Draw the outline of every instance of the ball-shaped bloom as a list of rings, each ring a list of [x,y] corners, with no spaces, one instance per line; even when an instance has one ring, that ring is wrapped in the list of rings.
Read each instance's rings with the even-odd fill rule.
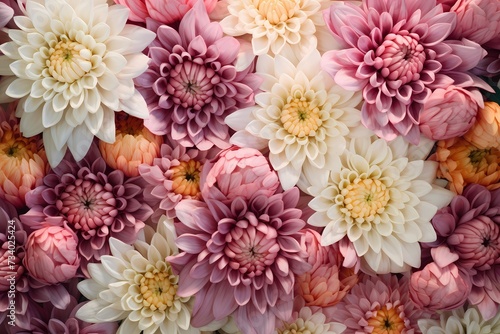
[[[182,296],[194,295],[195,299],[192,322],[193,326],[203,326],[232,314],[242,332],[248,334],[269,334],[273,333],[279,321],[285,321],[290,318],[292,310],[295,275],[302,274],[311,267],[305,260],[306,253],[302,249],[299,242],[301,237],[300,231],[306,224],[301,218],[301,210],[295,208],[299,199],[299,189],[293,188],[287,191],[269,196],[257,192],[250,198],[238,197],[228,204],[212,199],[204,201],[186,200],[179,203],[175,209],[180,223],[175,227],[179,235],[175,243],[183,251],[178,255],[167,259],[180,277],[178,294]]]
[[[51,226],[40,228],[29,235],[25,246],[26,252],[23,261],[24,265],[27,269],[32,277],[45,284],[55,284],[63,282],[75,277],[80,264],[80,257],[78,251],[78,236],[68,227]]]
[[[142,196],[144,182],[140,177],[126,178],[121,170],[109,170],[99,153],[96,146],[92,146],[88,155],[81,162],[76,162],[66,159],[56,168],[44,178],[43,184],[27,194],[27,204],[30,209],[27,213],[21,216],[21,222],[33,229],[40,229],[47,217],[60,218],[62,227],[63,219],[77,235],[79,240],[78,248],[81,255],[81,267],[85,275],[87,263],[98,261],[102,255],[109,254],[109,238],[113,237],[130,244],[136,240],[137,234],[144,226],[144,222],[152,213],[152,209],[143,201]]]
[[[242,197],[248,199],[258,192],[263,194],[269,197],[275,193],[280,184],[276,172],[271,169],[268,161],[264,155],[259,151],[251,148],[241,148],[233,146],[230,148],[222,151],[214,158],[206,162],[203,168],[200,181],[202,195],[205,200],[212,199],[229,204],[238,197]]]
[[[497,103],[488,101],[484,103],[484,107],[479,109],[476,117],[476,121],[471,128],[463,137],[469,142],[478,148],[482,149],[493,148],[500,148],[500,135],[499,131],[500,127],[500,105]]]
[[[135,80],[139,90],[144,96],[149,108],[150,116],[145,122],[146,127],[152,132],[159,135],[167,135],[171,141],[186,147],[196,146],[199,150],[207,150],[214,146],[221,148],[229,147],[229,130],[224,121],[225,117],[236,110],[254,104],[254,92],[258,87],[260,80],[252,71],[252,64],[241,71],[235,67],[240,44],[235,38],[224,35],[218,22],[210,22],[204,4],[200,1],[185,15],[180,23],[178,31],[168,25],[160,25],[148,19],[147,27],[157,33],[157,39],[150,45],[148,53],[152,60],[147,71]]]
[[[476,43],[468,40],[458,41],[446,41],[456,25],[456,13],[443,12],[442,5],[436,5],[436,1],[404,0],[399,1],[385,0],[363,0],[361,6],[346,2],[334,2],[325,16],[326,23],[335,37],[343,43],[344,49],[329,51],[323,55],[322,66],[335,80],[342,87],[356,91],[363,91],[362,121],[364,125],[386,140],[391,140],[400,135],[416,145],[420,139],[418,124],[423,105],[433,89],[447,87],[452,84],[462,87],[474,86],[492,90],[484,82],[464,72],[475,67],[485,55],[485,51]]]
[[[289,321],[283,322],[276,330],[276,334],[312,333],[317,334],[339,334],[344,332],[346,326],[341,323],[335,322],[329,322],[319,307],[312,307],[304,306],[298,311],[293,312],[292,317]]]
[[[436,236],[430,221],[438,209],[449,204],[453,196],[451,192],[434,184],[437,167],[436,163],[424,160],[429,150],[418,151],[414,155],[409,145],[401,136],[389,143],[382,139],[364,137],[353,139],[341,158],[341,166],[318,176],[308,190],[315,198],[308,204],[316,212],[309,218],[308,223],[314,226],[325,227],[322,233],[321,243],[326,246],[346,238],[353,244],[358,256],[362,258],[361,267],[363,271],[382,273],[407,271],[411,267],[420,267],[420,242],[435,240]]]
[[[7,97],[20,99],[15,115],[21,118],[20,129],[26,138],[43,132],[43,140],[49,163],[53,167],[59,164],[68,148],[77,161],[82,159],[88,151],[95,136],[106,142],[113,142],[115,138],[114,112],[121,110],[141,118],[147,117],[147,106],[142,96],[134,87],[133,79],[145,71],[149,58],[140,52],[154,39],[154,33],[141,27],[126,24],[129,10],[121,5],[108,6],[107,0],[95,0],[89,3],[83,3],[78,0],[27,0],[22,15],[14,19],[19,29],[8,30],[11,41],[0,46],[0,51],[4,53],[0,58],[1,64],[10,64],[10,74],[7,66],[2,66],[0,74],[11,76],[3,79],[8,86],[5,91],[0,91],[0,101],[4,101]]]
[[[119,113],[116,118],[116,139],[114,143],[99,142],[99,148],[103,158],[110,168],[122,170],[126,176],[133,177],[139,175],[138,166],[143,163],[152,165],[153,159],[158,158],[160,153],[160,147],[163,142],[162,137],[151,133],[144,125],[143,120],[124,114]]]
[[[361,100],[361,94],[347,91],[336,85],[333,81],[320,67],[321,56],[316,49],[299,61],[292,61],[281,55],[276,55],[274,59],[267,55],[260,56],[257,62],[257,74],[263,75],[264,81],[261,86],[263,92],[256,95],[257,105],[239,110],[226,118],[226,123],[237,132],[231,138],[231,143],[244,147],[252,147],[260,150],[269,148],[269,158],[273,168],[277,171],[284,189],[289,189],[297,184],[304,192],[308,187],[307,177],[313,177],[318,171],[338,164],[340,156],[352,131],[360,126],[360,111],[356,109]]]
[[[476,116],[479,108],[484,106],[481,93],[476,89],[468,90],[454,86],[450,86],[444,89],[440,88],[433,91],[425,102],[420,117],[419,127],[422,134],[434,140],[443,140],[462,136],[472,127],[476,120]]]
[[[167,24],[171,24],[181,20],[186,13],[197,3],[197,0],[171,0],[167,1],[157,0],[115,0],[116,3],[126,6],[130,9],[129,19],[136,22],[146,22],[147,18],[151,18],[161,23]],[[203,0],[205,6],[208,13],[210,13],[215,7],[217,0]]]
[[[20,132],[18,119],[14,115],[15,104],[13,102],[5,112],[0,105],[0,198],[9,202],[19,209],[25,207],[25,197],[26,193],[40,185],[49,168],[47,160],[40,135],[29,138],[23,137]]]

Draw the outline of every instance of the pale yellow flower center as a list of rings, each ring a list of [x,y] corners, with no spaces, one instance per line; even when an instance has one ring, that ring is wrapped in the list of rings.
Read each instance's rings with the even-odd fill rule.
[[[399,315],[396,309],[392,308],[389,309],[385,306],[380,309],[381,310],[376,311],[375,315],[368,320],[368,326],[373,327],[372,334],[400,334],[405,328],[404,321]]]
[[[175,299],[178,286],[177,283],[177,277],[166,272],[155,269],[152,271],[146,272],[140,280],[140,291],[143,297],[143,307],[149,308],[153,311],[157,310],[164,311],[172,306]]]
[[[33,159],[34,155],[34,150],[36,150],[36,145],[34,141],[24,137],[9,130],[5,130],[0,142],[0,152],[2,152],[9,158],[15,158],[19,160],[28,160]]]
[[[309,330],[303,326],[300,326],[296,323],[292,323],[290,324],[286,324],[285,328],[283,329],[277,329],[277,333],[280,334],[314,334]]]
[[[281,112],[281,121],[285,130],[291,134],[298,137],[314,136],[316,131],[322,123],[320,116],[320,108],[311,106],[310,102],[303,97],[301,98],[296,98],[292,100],[284,106]]]
[[[290,18],[294,17],[294,11],[296,6],[296,2],[292,0],[254,0],[255,7],[258,9],[259,13],[273,25],[276,25],[282,22],[286,22]]]
[[[197,196],[200,191],[199,184],[202,165],[199,161],[190,160],[186,162],[182,161],[178,166],[171,167],[170,171],[172,171],[172,189],[176,194],[180,194],[184,196]]]
[[[389,191],[383,183],[377,179],[363,179],[348,185],[341,192],[344,198],[344,206],[347,210],[349,215],[353,218],[365,218],[372,217],[383,212],[390,198]]]
[[[71,83],[81,78],[92,69],[91,58],[93,53],[78,42],[70,41],[67,37],[62,36],[60,41],[49,49],[49,57],[46,61],[46,65],[51,76],[60,82]]]

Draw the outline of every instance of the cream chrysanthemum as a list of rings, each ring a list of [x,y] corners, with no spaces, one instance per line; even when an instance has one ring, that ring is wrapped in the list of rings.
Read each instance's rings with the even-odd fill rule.
[[[329,322],[326,317],[322,312],[322,309],[318,307],[312,308],[305,306],[300,309],[300,312],[295,312],[292,316],[292,321],[282,324],[282,326],[276,330],[276,334],[299,334],[303,333],[326,334],[341,334],[346,328],[346,326],[340,323],[334,322]]]
[[[89,264],[88,268],[91,278],[78,283],[78,288],[83,295],[90,300],[77,312],[76,317],[87,322],[98,323],[123,320],[117,334],[138,334],[142,332],[146,334],[195,334],[200,332],[190,325],[192,299],[188,297],[178,297],[177,292],[179,276],[173,274],[170,264],[164,260],[168,256],[177,254],[178,250],[174,242],[176,237],[173,221],[163,216],[158,223],[156,234],[150,227],[146,227],[145,238],[136,242],[133,247],[113,238],[110,239],[111,255],[101,257],[101,264]]]
[[[341,158],[341,165],[327,175],[318,175],[313,186],[307,190],[315,197],[308,205],[316,211],[308,221],[311,225],[325,227],[321,241],[323,245],[333,244],[345,237],[352,243],[357,254],[361,259],[361,269],[366,272],[375,272],[379,274],[391,272],[395,273],[406,271],[413,267],[419,268],[421,259],[419,242],[435,241],[436,235],[430,221],[438,209],[449,204],[453,196],[451,192],[433,184],[436,179],[437,163],[430,161],[424,161],[428,151],[422,149],[423,141],[418,149],[413,148],[400,137],[389,143],[382,139],[364,137],[353,139]],[[430,150],[432,142],[426,147]]]
[[[129,10],[121,5],[108,6],[107,0],[27,0],[23,10],[24,16],[18,16],[14,19],[19,29],[9,29],[9,35],[12,41],[3,44],[0,49],[4,56],[0,56],[0,75],[6,75],[0,85],[9,87],[4,92],[0,92],[0,102],[13,98],[20,99],[16,114],[21,119],[20,128],[24,136],[29,137],[43,132],[43,140],[49,163],[54,167],[60,163],[68,147],[76,160],[81,160],[87,152],[95,136],[106,142],[112,143],[115,139],[114,112],[121,110],[140,118],[146,118],[148,114],[146,103],[134,86],[133,79],[146,70],[149,58],[141,52],[155,37],[155,33],[140,27],[126,24]]]
[[[260,56],[257,65],[257,72],[265,79],[260,88],[264,91],[256,96],[256,106],[239,110],[226,118],[226,123],[237,132],[231,139],[231,143],[244,147],[252,147],[258,149],[269,147],[269,158],[273,168],[277,171],[284,189],[288,189],[297,184],[305,191],[308,185],[307,176],[313,177],[320,170],[340,164],[339,157],[346,145],[346,139],[356,127],[364,131],[360,125],[360,112],[356,107],[361,100],[361,94],[346,91],[335,84],[319,67],[321,56],[318,51],[313,51],[300,61],[295,63],[280,55],[273,58],[267,55]]]

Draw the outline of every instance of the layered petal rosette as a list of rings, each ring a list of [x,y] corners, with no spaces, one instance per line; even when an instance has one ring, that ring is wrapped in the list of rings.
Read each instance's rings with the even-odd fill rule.
[[[175,209],[180,223],[175,226],[179,236],[175,242],[182,251],[179,255],[167,259],[180,277],[178,295],[183,296],[194,295],[195,299],[192,322],[194,326],[203,326],[232,314],[240,330],[246,334],[272,334],[280,322],[288,320],[292,314],[294,275],[301,274],[311,267],[305,260],[306,253],[300,247],[301,230],[305,224],[301,218],[301,210],[295,208],[299,198],[298,188],[293,188],[283,193],[279,193],[269,196],[258,192],[249,198],[237,197],[229,204],[214,200],[199,201],[187,200],[180,202]]]
[[[106,142],[113,142],[115,138],[114,112],[120,110],[140,118],[147,118],[147,106],[141,94],[135,89],[133,79],[145,71],[149,58],[141,52],[154,38],[154,33],[143,28],[126,24],[129,10],[121,5],[108,6],[106,0],[91,0],[83,2],[78,0],[27,0],[22,15],[13,19],[19,28],[9,30],[9,37],[13,40],[0,46],[0,51],[4,53],[0,60],[4,64],[10,64],[10,72],[5,65],[1,67],[0,74],[7,75],[1,85],[8,85],[7,90],[0,93],[0,102],[9,98],[20,99],[16,113],[21,119],[20,128],[25,138],[42,133],[45,148],[50,165],[54,167],[59,164],[68,148],[77,161],[82,159],[88,151],[94,136]]]
[[[477,43],[465,39],[461,41],[447,40],[456,25],[456,13],[443,12],[442,5],[436,5],[436,1],[403,0],[399,1],[383,0],[364,0],[361,6],[342,2],[334,2],[325,16],[325,20],[332,33],[343,45],[344,49],[329,51],[323,56],[322,67],[343,87],[350,90],[363,91],[362,123],[385,140],[391,140],[400,135],[416,144],[420,139],[418,126],[423,105],[432,91],[437,88],[445,88],[452,84],[463,88],[473,86],[489,89],[482,81],[466,72],[476,66],[486,53]]]
[[[436,235],[430,221],[438,209],[449,204],[453,196],[451,192],[434,184],[436,177],[437,166],[435,162],[423,160],[432,146],[427,145],[428,150],[414,150],[401,136],[389,143],[382,139],[365,137],[353,139],[348,148],[341,157],[341,165],[328,173],[320,174],[308,190],[315,198],[308,204],[316,212],[309,218],[308,223],[315,226],[324,227],[321,241],[322,245],[329,245],[346,238],[352,243],[358,256],[362,258],[361,267],[363,271],[381,273],[408,271],[412,267],[420,267],[420,242],[436,240]]]
[[[298,311],[293,312],[292,318],[278,327],[275,333],[280,334],[308,333],[321,334],[338,334],[343,333],[346,328],[346,326],[338,322],[329,322],[319,307],[312,307],[304,306]]]
[[[221,148],[229,147],[229,132],[223,118],[238,109],[252,105],[254,101],[254,93],[260,82],[258,77],[251,73],[253,65],[239,71],[235,66],[239,49],[239,43],[234,37],[224,36],[219,23],[210,21],[203,3],[199,2],[185,15],[180,23],[178,31],[168,25],[159,25],[153,21],[148,21],[148,28],[157,33],[157,38],[149,48],[149,55],[152,59],[148,70],[135,81],[140,91],[146,99],[151,116],[144,123],[151,132],[160,135],[167,134],[171,141],[186,147],[196,146],[199,150],[207,150],[214,146]]]

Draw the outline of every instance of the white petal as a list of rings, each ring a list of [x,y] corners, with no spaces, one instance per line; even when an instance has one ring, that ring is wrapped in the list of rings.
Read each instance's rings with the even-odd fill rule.
[[[142,95],[135,89],[133,96],[128,99],[124,100],[120,100],[120,106],[122,110],[132,116],[139,118],[144,119],[148,118],[149,114],[148,108],[146,103]]]
[[[55,167],[61,162],[64,157],[66,150],[66,143],[61,142],[60,138],[56,138],[58,141],[57,145],[56,143],[50,129],[48,129],[43,132],[43,141],[46,154],[48,161],[51,167]],[[60,149],[56,148],[59,146],[63,148]]]
[[[94,136],[88,129],[85,124],[81,124],[74,129],[71,136],[68,140],[67,145],[72,154],[76,161],[79,161],[83,159],[87,153],[92,143]]]
[[[110,109],[106,107],[103,107],[103,121],[98,133],[96,135],[99,139],[107,143],[115,143],[115,120],[114,116],[115,112]]]
[[[7,89],[6,94],[11,97],[14,98],[21,98],[29,94],[31,90],[31,86],[33,83],[33,81],[28,79],[22,79],[18,78],[11,83]]]

